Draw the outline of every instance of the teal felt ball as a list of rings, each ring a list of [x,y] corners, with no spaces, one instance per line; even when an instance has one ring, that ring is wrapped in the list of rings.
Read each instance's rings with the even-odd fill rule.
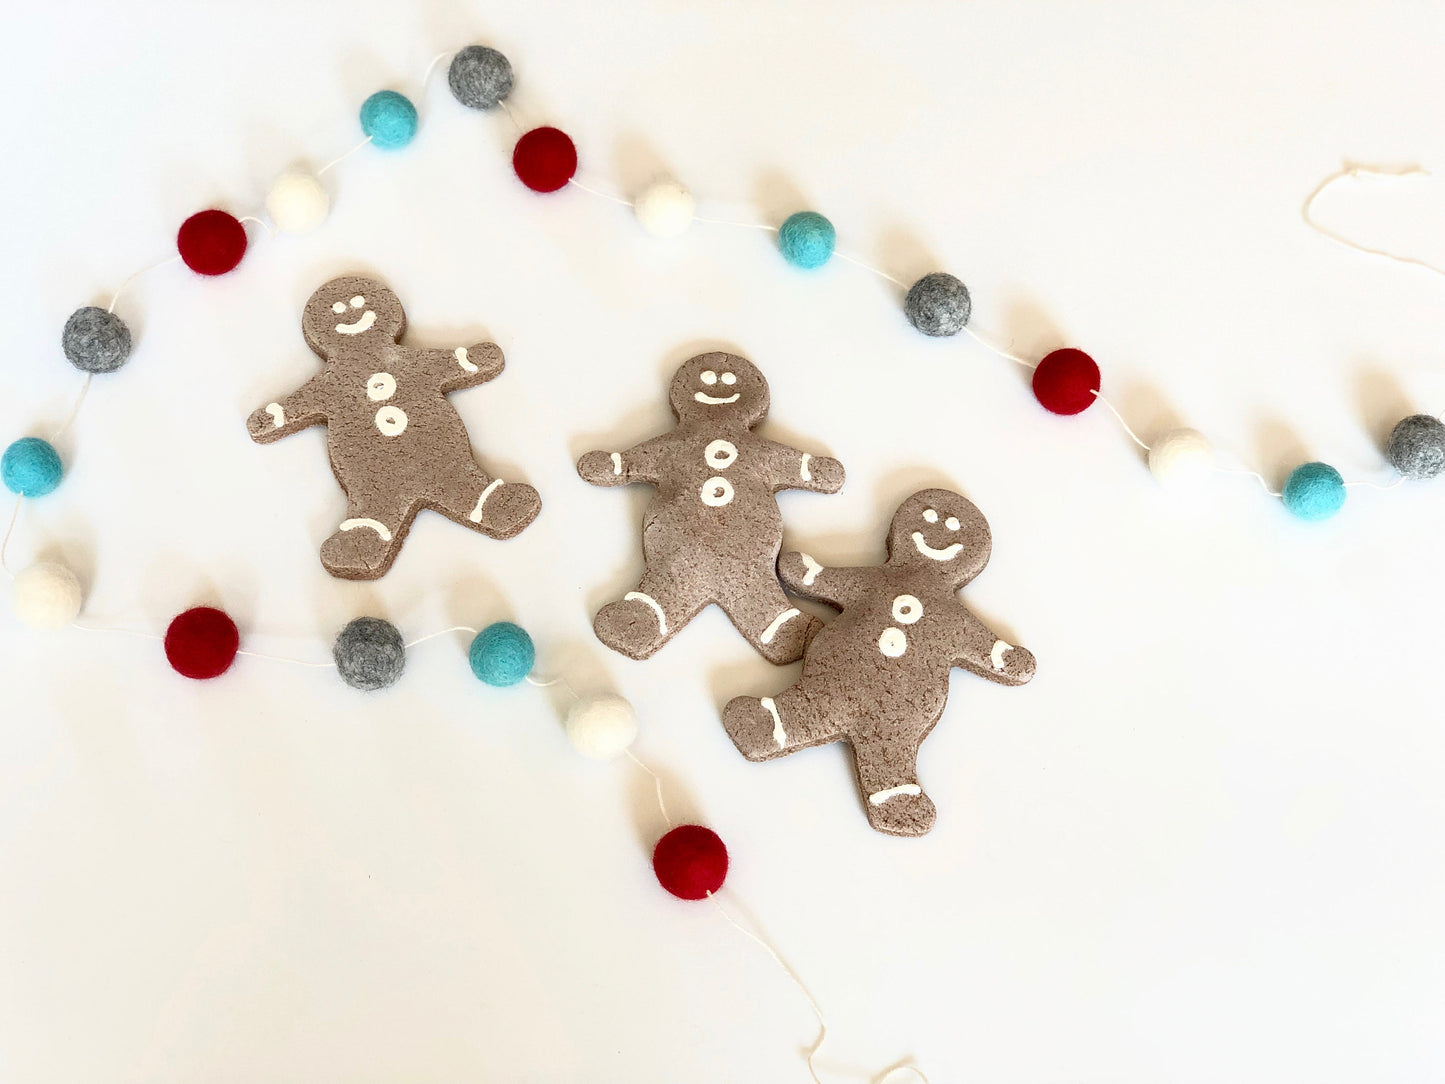
[[[473,640],[469,650],[469,662],[474,675],[487,684],[499,687],[511,686],[521,681],[531,672],[535,659],[535,649],[532,639],[524,629],[512,622],[497,622],[482,630]]]
[[[10,492],[27,497],[38,497],[52,492],[60,483],[63,472],[60,456],[47,441],[32,436],[13,441],[0,458],[0,478]]]
[[[1325,463],[1311,462],[1297,467],[1290,475],[1283,488],[1282,499],[1287,509],[1298,518],[1311,521],[1325,520],[1336,514],[1345,503],[1346,491],[1342,477],[1336,469]]]
[[[836,233],[833,224],[823,215],[810,211],[802,211],[794,214],[784,221],[778,232],[778,244],[783,256],[789,264],[804,269],[816,269],[826,264],[834,252]]]
[[[361,105],[360,120],[362,130],[375,146],[385,149],[398,149],[410,143],[416,133],[418,125],[418,113],[412,102],[404,96],[394,91],[384,90],[373,94]]]

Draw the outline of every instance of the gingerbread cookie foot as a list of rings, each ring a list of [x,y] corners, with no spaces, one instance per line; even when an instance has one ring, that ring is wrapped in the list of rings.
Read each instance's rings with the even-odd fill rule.
[[[336,577],[357,580],[375,579],[385,574],[394,559],[397,545],[392,531],[379,521],[362,519],[352,519],[344,522],[334,534],[324,541],[320,549],[321,563],[328,572]]]
[[[668,628],[665,614],[657,601],[642,592],[632,591],[621,600],[606,604],[594,618],[594,630],[599,639],[610,648],[639,661],[648,658],[668,640]]]
[[[492,481],[479,496],[476,506],[468,517],[481,532],[493,538],[504,540],[515,536],[535,520],[541,509],[540,496],[533,486],[523,483],[504,483],[498,479]]]
[[[725,731],[738,749],[750,761],[763,761],[779,755],[787,748],[788,738],[773,698],[761,698],[738,696],[729,701],[723,710],[722,721]]]
[[[895,836],[923,836],[931,830],[936,820],[936,809],[933,803],[917,784],[905,784],[870,794],[866,800],[866,810],[869,823],[876,830]]]

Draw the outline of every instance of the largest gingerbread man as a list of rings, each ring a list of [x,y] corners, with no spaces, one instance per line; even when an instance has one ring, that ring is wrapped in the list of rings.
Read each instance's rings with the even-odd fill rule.
[[[346,518],[320,548],[321,564],[335,577],[370,580],[382,576],[392,564],[419,509],[430,507],[457,523],[497,539],[511,538],[534,520],[542,506],[535,488],[490,477],[475,461],[463,421],[444,396],[494,379],[505,367],[501,348],[489,342],[448,350],[411,348],[399,345],[407,320],[397,295],[376,279],[351,276],[332,279],[313,293],[304,310],[302,325],[305,341],[323,361],[323,369],[302,386],[254,411],[248,419],[249,435],[259,443],[269,443],[316,424],[328,426],[328,450],[333,472],[349,500]]]
[[[793,551],[780,561],[781,580],[796,594],[840,608],[842,614],[813,638],[804,657],[801,680],[775,697],[736,697],[725,706],[722,723],[740,752],[758,762],[837,740],[849,741],[869,823],[877,830],[899,836],[921,836],[933,827],[936,809],[917,781],[916,764],[919,746],[942,715],[948,696],[950,671],[956,666],[1003,685],[1022,685],[1033,678],[1036,663],[1030,652],[1002,641],[960,603],[956,592],[984,568],[991,550],[991,535],[985,518],[970,501],[948,490],[928,489],[912,494],[898,509],[891,523],[886,564],[875,567],[824,567],[807,554]]]
[[[594,621],[595,634],[608,646],[635,659],[648,658],[709,603],[718,603],[736,627],[763,656],[778,665],[796,660],[819,623],[793,606],[781,589],[775,567],[784,531],[775,493],[792,487],[834,494],[844,483],[843,465],[831,457],[810,455],[752,432],[769,412],[769,389],[763,375],[747,358],[716,351],[696,356],[681,365],[672,382],[669,401],[679,424],[671,431],[625,451],[590,451],[578,463],[580,477],[597,486],[614,486],[643,481],[659,489],[646,514],[642,539],[646,571],[636,589],[601,609]]]

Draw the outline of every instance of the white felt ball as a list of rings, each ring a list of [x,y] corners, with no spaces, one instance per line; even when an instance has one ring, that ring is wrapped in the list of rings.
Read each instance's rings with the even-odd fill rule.
[[[43,561],[29,566],[16,575],[12,587],[12,608],[18,619],[31,628],[48,630],[61,628],[71,623],[79,614],[82,603],[82,589],[77,576],[62,563]]]
[[[661,179],[652,183],[634,202],[634,211],[639,222],[646,231],[653,236],[665,238],[678,236],[687,230],[693,220],[695,205],[694,198],[688,189],[674,180]]]
[[[1158,481],[1167,486],[1193,485],[1214,471],[1213,447],[1203,434],[1191,428],[1180,428],[1169,431],[1152,446],[1148,455],[1148,467]]]
[[[292,233],[307,232],[320,225],[329,214],[330,197],[318,177],[308,171],[296,169],[285,172],[275,181],[266,198],[266,209],[272,221],[280,231]]]
[[[568,738],[579,753],[591,759],[602,760],[613,759],[625,751],[636,738],[638,728],[634,708],[625,698],[612,694],[599,694],[579,699],[569,711],[565,725]]]

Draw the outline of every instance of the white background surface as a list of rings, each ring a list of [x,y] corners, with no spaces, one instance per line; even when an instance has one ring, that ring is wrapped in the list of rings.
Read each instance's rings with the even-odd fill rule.
[[[433,77],[415,144],[390,156],[368,148],[333,171],[334,215],[314,236],[255,242],[238,272],[210,282],[172,266],[145,277],[119,308],[139,336],[132,363],[97,385],[62,450],[70,470],[61,491],[25,509],[10,563],[60,554],[89,584],[88,621],[159,631],[176,610],[210,601],[236,615],[249,648],[318,659],[350,616],[387,615],[408,635],[514,617],[543,645],[539,668],[632,697],[675,809],[717,827],[733,850],[729,905],[755,918],[812,985],[835,1030],[819,1061],[829,1081],[856,1080],[912,1056],[938,1081],[1424,1081],[1445,1077],[1445,736],[1440,717],[1442,484],[1354,490],[1337,520],[1298,524],[1246,478],[1220,477],[1192,500],[1162,495],[1108,415],[1045,416],[1017,370],[965,341],[927,341],[905,325],[892,287],[840,262],[810,276],[788,269],[761,232],[702,226],[669,243],[644,237],[623,209],[572,191],[540,199],[511,177],[509,122],[461,109]],[[665,166],[729,216],[827,212],[850,250],[907,281],[942,266],[973,288],[976,328],[1029,354],[1079,344],[1102,361],[1106,391],[1147,438],[1187,421],[1278,483],[1296,462],[1323,457],[1354,478],[1381,477],[1380,441],[1402,414],[1444,407],[1445,282],[1337,250],[1302,226],[1300,200],[1342,160],[1445,164],[1440,7],[1410,4],[802,5],[780,10],[710,4],[176,3],[30,4],[7,12],[0,71],[6,114],[2,439],[50,431],[79,387],[57,348],[64,316],[168,252],[177,223],[211,203],[253,212],[275,173],[298,158],[319,165],[356,142],[356,105],[383,85],[412,92],[432,55],[478,39],[501,47],[516,66],[518,115],[571,132],[589,182],[627,192]],[[646,863],[660,825],[645,776],[573,755],[545,693],[484,688],[467,673],[461,638],[418,646],[391,692],[359,695],[328,672],[246,658],[212,684],[180,680],[150,640],[73,631],[35,635],[0,617],[0,1077],[20,1082],[791,1081],[815,1029],[805,1003],[766,957],[710,911],[663,895]],[[1005,690],[962,675],[920,766],[941,818],[922,842],[868,831],[839,746],[756,767],[738,757],[715,718],[728,696],[780,690],[794,675],[761,662],[712,610],[646,665],[611,655],[590,636],[590,613],[635,582],[643,492],[589,489],[572,471],[579,452],[631,443],[666,427],[665,378],[691,352],[718,345],[752,356],[773,384],[773,432],[842,458],[850,475],[842,496],[784,495],[789,541],[830,562],[875,561],[894,505],[921,482],[961,487],[991,520],[995,557],[964,598],[1040,664],[1031,687]],[[517,541],[495,544],[424,513],[392,574],[373,586],[331,581],[314,554],[342,510],[317,429],[264,449],[246,439],[245,414],[314,371],[297,326],[304,298],[330,274],[379,271],[402,295],[418,345],[497,339],[509,360],[501,380],[455,397],[484,463],[543,491],[544,516]],[[1445,261],[1445,190],[1434,180],[1332,191],[1320,215],[1366,240]]]

